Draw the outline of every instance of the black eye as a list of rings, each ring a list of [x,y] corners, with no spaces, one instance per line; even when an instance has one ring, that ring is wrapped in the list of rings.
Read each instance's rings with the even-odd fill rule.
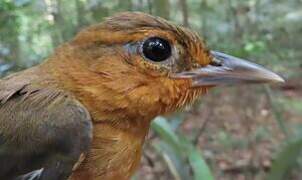
[[[142,51],[145,57],[152,61],[159,62],[163,61],[167,59],[171,56],[171,47],[168,41],[164,39],[156,37],[153,37],[148,39],[143,43],[142,47]]]

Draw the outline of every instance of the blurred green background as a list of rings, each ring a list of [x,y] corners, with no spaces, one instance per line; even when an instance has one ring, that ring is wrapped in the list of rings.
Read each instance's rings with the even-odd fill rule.
[[[252,180],[265,179],[269,180],[286,179],[301,180],[302,176],[302,75],[302,0],[148,0],[0,0],[0,76],[30,67],[43,61],[59,44],[70,39],[79,31],[86,26],[96,23],[101,22],[103,18],[123,11],[141,11],[160,16],[193,29],[200,33],[207,43],[208,47],[263,64],[285,77],[287,82],[281,85],[262,86],[221,87],[213,90],[193,105],[179,112],[167,117],[158,117],[154,123],[146,144],[140,169],[132,179],[143,180],[167,179],[184,180],[190,179],[201,180],[221,179],[226,180]]]

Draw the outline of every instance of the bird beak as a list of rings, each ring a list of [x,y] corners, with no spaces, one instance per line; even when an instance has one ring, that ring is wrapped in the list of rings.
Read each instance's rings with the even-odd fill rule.
[[[188,79],[192,79],[192,87],[211,86],[232,84],[257,83],[279,83],[284,82],[284,79],[275,73],[257,64],[244,60],[222,53],[214,51],[210,51],[213,58],[212,62],[208,65],[200,68],[188,71],[177,73],[172,75],[173,78]]]

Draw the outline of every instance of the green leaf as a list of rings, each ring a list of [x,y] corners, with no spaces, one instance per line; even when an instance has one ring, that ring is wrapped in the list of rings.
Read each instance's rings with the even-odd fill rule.
[[[181,142],[185,148],[186,151],[185,151],[188,157],[189,162],[193,170],[194,174],[194,179],[197,180],[214,180],[214,178],[209,167],[204,159],[201,154],[203,153],[195,147],[194,147],[192,143],[188,141],[185,137],[181,137]]]
[[[160,137],[165,141],[174,147],[177,151],[179,155],[183,153],[182,152],[178,136],[175,133],[172,129],[169,124],[164,117],[160,117],[160,116],[156,118],[155,119],[152,123],[151,126]]]
[[[267,180],[282,180],[286,177],[285,176],[293,166],[297,163],[297,159],[298,159],[302,152],[302,135],[289,142],[286,145],[278,155],[272,166],[271,170],[266,179]]]
[[[152,127],[155,131],[166,143],[172,147],[171,149],[173,150],[178,157],[178,162],[181,162],[181,158],[185,158],[189,160],[189,165],[192,167],[194,179],[197,180],[212,180],[214,179],[209,167],[206,163],[206,162],[202,156],[200,151],[189,141],[184,136],[178,135],[174,132],[165,118],[161,117],[157,117],[152,123]],[[169,159],[166,160],[166,161],[172,174],[175,173],[174,165],[172,166]],[[163,150],[162,146],[157,146],[156,148],[158,149],[162,149]],[[170,156],[174,153],[171,152],[167,154],[172,154]],[[168,155],[166,154],[165,154],[166,157]]]
[[[178,155],[178,154],[173,147],[167,143],[163,141],[160,142],[152,145],[155,147],[155,148],[160,154],[167,165],[169,169],[175,180],[188,179],[190,179],[190,171],[189,166],[185,163],[185,159],[181,156]]]

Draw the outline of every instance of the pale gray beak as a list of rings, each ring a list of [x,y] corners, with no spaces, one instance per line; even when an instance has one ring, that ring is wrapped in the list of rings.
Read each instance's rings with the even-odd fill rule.
[[[255,83],[279,83],[284,82],[283,78],[275,73],[257,64],[244,60],[222,53],[214,51],[210,51],[213,57],[213,61],[209,65],[196,69],[189,71],[182,72],[172,75],[173,78],[180,78],[184,79],[188,78],[192,79],[192,87],[209,86],[221,85],[232,84]]]

